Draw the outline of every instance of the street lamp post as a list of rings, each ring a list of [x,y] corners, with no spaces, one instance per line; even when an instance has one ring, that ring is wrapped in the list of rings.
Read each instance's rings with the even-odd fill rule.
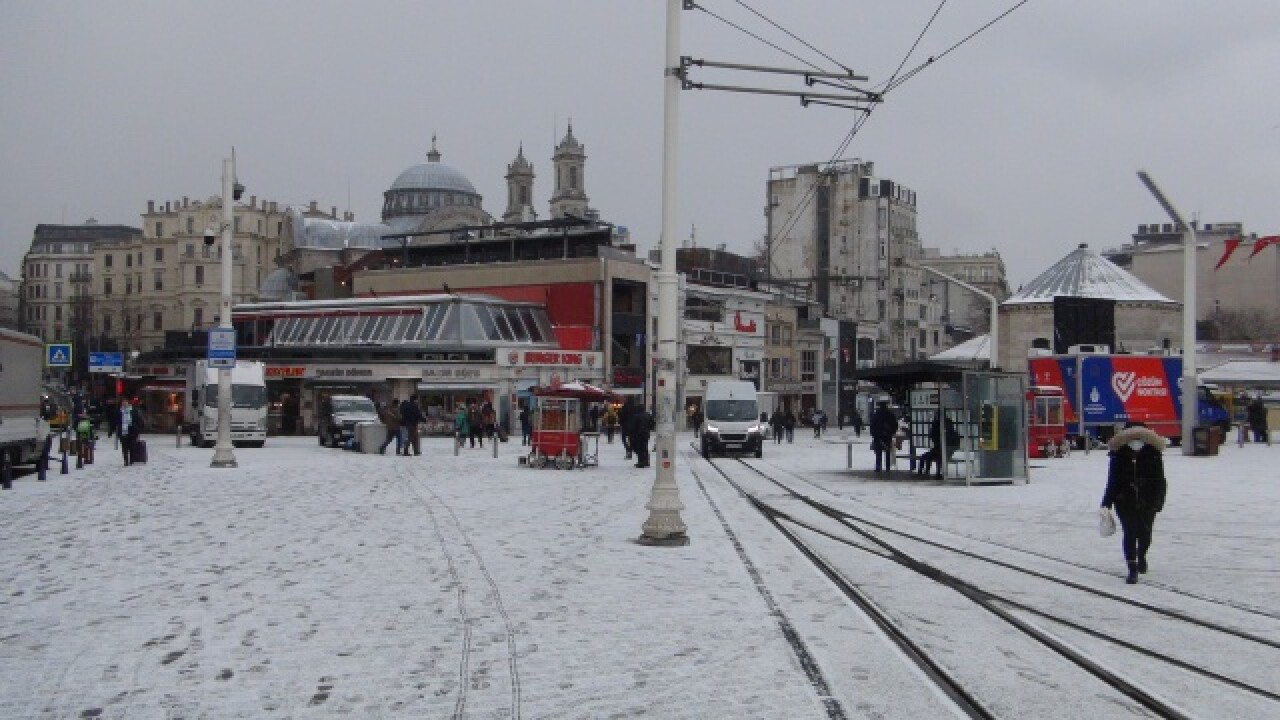
[[[990,307],[990,329],[989,336],[990,370],[998,370],[998,349],[999,345],[998,312],[999,302],[995,296],[983,290],[928,266],[918,265],[920,269],[945,281],[954,283],[988,300]]]
[[[219,328],[229,330],[232,326],[231,318],[232,296],[232,241],[234,229],[234,208],[235,161],[233,156],[224,160],[222,182],[222,277],[219,322]],[[231,368],[223,366],[218,370],[218,403],[217,438],[211,468],[237,467],[230,436],[231,392]]]
[[[676,262],[675,228],[677,204],[678,99],[682,88],[681,60],[679,55],[680,17],[683,7],[683,0],[668,0],[666,14],[665,78],[664,83],[664,136],[662,186],[662,232],[660,242],[661,267],[657,274],[658,298],[656,405],[653,411],[656,422],[655,478],[647,508],[650,512],[638,541],[646,545],[679,546],[688,545],[687,529],[680,515],[682,507],[675,478],[675,404],[679,301]]]
[[[1164,195],[1153,179],[1144,171],[1140,170],[1137,174],[1144,185],[1174,222],[1179,231],[1183,234],[1183,317],[1181,397],[1181,446],[1183,455],[1194,455],[1192,432],[1198,416],[1196,368],[1196,335],[1195,331],[1196,313],[1196,232],[1193,224],[1186,223],[1176,208]]]

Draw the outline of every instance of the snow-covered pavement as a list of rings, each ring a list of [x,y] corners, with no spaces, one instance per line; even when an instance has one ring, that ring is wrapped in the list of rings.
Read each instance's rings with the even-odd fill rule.
[[[422,457],[376,456],[318,448],[312,438],[272,438],[265,449],[236,449],[239,469],[210,469],[211,450],[174,447],[172,438],[153,436],[148,465],[124,468],[106,440],[94,465],[40,482],[31,473],[0,497],[6,552],[0,567],[0,718],[312,717],[407,718],[730,718],[935,717],[952,711],[866,624],[855,622],[821,575],[781,542],[701,460],[683,455],[678,477],[692,544],[678,549],[637,545],[653,473],[624,462],[620,445],[602,446],[602,467],[570,471],[517,467],[518,442],[453,453],[449,439],[427,439]],[[1105,477],[1105,453],[1038,461],[1030,485],[968,488],[860,479],[844,471],[845,449],[798,432],[795,445],[767,445],[765,462],[797,473],[845,501],[985,543],[1025,550],[1114,575],[1115,591],[1138,596],[1168,588],[1265,614],[1274,633],[1280,613],[1280,525],[1277,521],[1280,448],[1227,446],[1216,459],[1165,454],[1171,494],[1157,525],[1151,572],[1138,586],[1124,586],[1118,539],[1096,536],[1096,510]],[[828,681],[829,703],[815,687],[783,625],[791,628]],[[1276,669],[1280,653],[1267,647],[1257,659]],[[854,461],[869,464],[870,452],[857,446]]]

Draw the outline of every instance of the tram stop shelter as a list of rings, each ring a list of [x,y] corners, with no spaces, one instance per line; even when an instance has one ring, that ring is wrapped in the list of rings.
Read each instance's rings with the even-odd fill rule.
[[[899,365],[860,369],[858,379],[879,386],[895,406],[900,428],[895,454],[896,466],[888,472],[890,477],[900,479],[930,459],[941,459],[930,470],[930,477],[940,477],[944,483],[983,484],[1025,484],[1028,480],[1026,387],[1028,380],[1025,374],[971,369],[933,361],[919,361]],[[850,441],[849,464],[852,470],[852,445]],[[936,441],[942,447],[933,450]]]

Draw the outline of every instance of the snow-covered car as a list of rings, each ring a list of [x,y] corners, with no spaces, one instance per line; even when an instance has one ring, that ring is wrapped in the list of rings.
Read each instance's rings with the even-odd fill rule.
[[[320,445],[332,447],[346,447],[354,437],[358,424],[366,422],[379,422],[377,410],[372,400],[362,396],[346,395],[334,395],[327,399],[322,406],[322,415],[318,424],[318,439]]]

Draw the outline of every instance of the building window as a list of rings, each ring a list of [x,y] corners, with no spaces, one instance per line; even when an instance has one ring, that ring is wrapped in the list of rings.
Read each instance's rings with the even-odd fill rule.
[[[55,277],[59,278],[63,278],[63,267],[61,263],[57,263],[55,266]]]
[[[158,247],[154,249],[154,261],[157,263],[162,263],[164,256],[163,248]]]
[[[188,243],[185,247],[184,257],[194,257],[194,244]]]
[[[54,299],[62,299],[62,283],[55,283],[54,288],[55,292]]]
[[[202,285],[204,282],[204,267],[199,265],[195,266],[195,285]]]
[[[102,328],[104,334],[110,334],[112,325],[110,315],[104,315],[102,321]]]
[[[194,234],[194,217],[188,217],[186,221],[186,233],[189,235]]]
[[[104,278],[103,283],[103,295],[108,296],[112,294],[112,278]]]
[[[131,253],[127,253],[125,257],[126,259],[126,268],[131,268],[133,265],[133,257]]]
[[[162,270],[156,270],[154,273],[154,278],[153,289],[156,291],[161,291],[164,289],[163,278],[164,274]]]
[[[234,232],[238,234],[240,231],[241,226],[240,217],[236,216],[234,219]]]
[[[160,310],[153,313],[153,331],[161,331],[163,328],[163,314]]]
[[[816,362],[817,352],[814,350],[804,350],[801,354],[801,382],[813,382],[816,378]]]
[[[60,306],[55,306],[55,322],[62,322],[62,306],[58,305]]]
[[[137,255],[137,264],[140,268],[143,264],[143,252],[138,250]]]
[[[155,222],[155,237],[163,237],[163,222]]]
[[[577,189],[578,185],[578,169],[575,167],[570,167],[569,170],[570,185],[570,189]]]
[[[105,268],[111,268],[113,265],[113,256],[110,254],[105,254],[103,263]]]
[[[195,307],[193,310],[193,327],[198,327],[203,325],[203,308],[199,307]]]

